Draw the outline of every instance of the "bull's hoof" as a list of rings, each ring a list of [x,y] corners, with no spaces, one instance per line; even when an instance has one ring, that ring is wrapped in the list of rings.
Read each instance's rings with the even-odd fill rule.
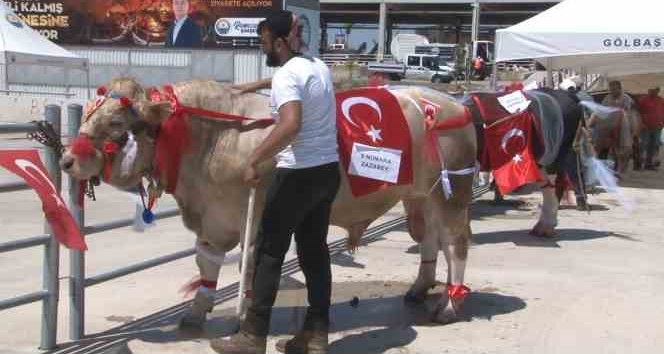
[[[460,309],[463,301],[456,300],[449,300],[445,306],[439,304],[434,313],[433,318],[433,322],[441,324],[450,324],[456,322],[460,320]]]
[[[427,291],[419,292],[414,291],[416,290],[410,289],[404,296],[404,302],[408,304],[420,304],[424,302],[426,298],[427,294]]]
[[[434,282],[433,284],[423,287],[422,290],[417,290],[414,284],[404,296],[404,301],[409,304],[420,304],[425,301],[428,294],[428,290],[435,288],[436,284]]]
[[[206,320],[206,314],[195,314],[191,312],[187,312],[179,321],[178,326],[180,329],[195,330],[202,329],[204,324]]]
[[[537,223],[530,232],[530,235],[537,237],[546,238],[551,238],[555,237],[555,228],[554,226],[550,226],[542,225],[541,223]]]
[[[214,304],[214,300],[213,296],[204,293],[198,290],[191,306],[187,310],[184,316],[179,320],[179,327],[182,329],[200,329],[205,322],[207,313],[212,311]]]

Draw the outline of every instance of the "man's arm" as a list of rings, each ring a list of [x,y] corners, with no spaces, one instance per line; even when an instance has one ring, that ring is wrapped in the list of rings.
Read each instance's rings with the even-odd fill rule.
[[[233,89],[240,91],[240,93],[255,92],[259,90],[266,89],[271,89],[272,83],[272,79],[268,78],[253,82],[242,84],[238,84],[232,85]]]
[[[301,101],[291,101],[282,105],[279,109],[279,119],[274,128],[267,137],[253,152],[249,160],[249,166],[255,167],[260,163],[274,157],[293,141],[301,127],[302,119],[302,105]]]

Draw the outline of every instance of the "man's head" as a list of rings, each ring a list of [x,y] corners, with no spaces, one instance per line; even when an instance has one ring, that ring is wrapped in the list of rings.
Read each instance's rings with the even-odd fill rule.
[[[609,82],[609,92],[611,96],[615,98],[619,98],[622,94],[622,86],[620,82],[618,81],[613,81]]]
[[[267,57],[266,64],[271,67],[282,66],[294,53],[290,44],[294,22],[294,17],[291,11],[282,11],[275,12],[259,23],[257,30],[260,37],[262,49]]]
[[[190,7],[189,0],[173,0],[172,4],[174,16],[176,20],[179,20],[187,16]]]
[[[654,97],[658,96],[660,92],[660,88],[659,87],[655,87],[648,90],[648,94],[652,97]]]

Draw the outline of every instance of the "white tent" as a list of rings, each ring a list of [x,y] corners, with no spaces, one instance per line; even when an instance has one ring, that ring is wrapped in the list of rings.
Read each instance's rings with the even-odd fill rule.
[[[0,54],[0,64],[5,65],[24,64],[62,67],[72,69],[77,69],[88,71],[88,60],[78,56],[55,44],[41,35],[23,22],[12,10],[8,8],[4,2],[0,1]],[[5,83],[7,78],[7,71],[5,66]]]
[[[506,29],[498,30],[496,34],[496,61],[504,61],[534,58],[549,70],[573,69],[590,74],[600,74],[612,76],[647,73],[664,72],[664,1],[660,0],[566,0],[525,21]]]

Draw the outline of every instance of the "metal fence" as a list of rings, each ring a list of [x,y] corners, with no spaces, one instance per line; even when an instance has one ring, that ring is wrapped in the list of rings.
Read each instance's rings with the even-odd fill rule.
[[[340,65],[352,63],[360,65],[366,65],[370,62],[376,62],[377,58],[376,54],[367,54],[345,53],[325,53],[321,55],[321,60],[325,62],[328,66],[336,65]],[[391,55],[384,55],[383,61],[389,62],[393,59]]]
[[[195,254],[194,248],[185,250],[135,264],[118,268],[109,272],[87,277],[85,273],[85,259],[83,251],[70,250],[70,283],[69,296],[70,306],[69,329],[70,339],[75,340],[82,339],[85,335],[85,289],[88,287],[180,259]],[[135,221],[131,218],[120,219],[98,224],[85,225],[84,218],[84,210],[74,202],[78,200],[80,191],[76,180],[68,175],[69,195],[68,207],[77,222],[81,227],[82,233],[86,236],[131,225]],[[69,136],[76,136],[80,127],[82,113],[82,109],[80,105],[73,104],[68,106],[68,114]],[[155,219],[161,219],[179,215],[179,209],[171,208],[155,213]]]
[[[59,267],[60,256],[58,244],[52,234],[49,225],[45,222],[45,234],[30,236],[14,241],[0,243],[0,253],[33,247],[44,246],[43,289],[0,301],[0,311],[39,301],[43,302],[42,310],[40,350],[53,349],[57,344],[57,327],[60,278]],[[69,322],[69,337],[74,340],[82,339],[85,334],[85,288],[180,259],[195,254],[194,248],[188,249],[88,277],[85,273],[85,257],[82,251],[73,250],[69,252],[70,271],[69,298],[70,305]],[[84,225],[84,210],[77,205],[79,194],[78,181],[68,176],[68,207],[85,236],[132,225],[135,220],[130,218],[114,220],[100,224]],[[59,193],[62,187],[61,172],[56,151],[47,147],[44,154],[45,165]],[[77,136],[80,125],[83,106],[72,104],[67,107],[69,136]],[[37,131],[37,123],[0,123],[0,134],[25,133]],[[57,133],[61,133],[61,107],[56,105],[48,105],[45,109],[45,117]],[[0,193],[31,189],[24,182],[0,183]],[[179,215],[178,208],[171,208],[155,213],[155,219],[161,219]]]
[[[59,292],[59,245],[52,234],[49,224],[45,222],[43,235],[34,235],[14,241],[0,243],[0,253],[8,252],[33,247],[44,247],[42,289],[33,292],[8,299],[0,300],[0,310],[11,308],[39,301],[42,302],[40,349],[50,349],[55,347],[57,336],[58,302]],[[45,148],[43,156],[45,166],[57,190],[61,191],[61,173],[58,163],[57,152],[52,148]],[[0,123],[0,134],[33,132],[37,130],[37,123]],[[61,130],[61,110],[59,106],[53,105],[47,105],[44,112],[45,118],[53,127],[55,131],[59,134]],[[7,184],[0,184],[0,192],[9,192],[30,189],[25,183],[11,183]]]

